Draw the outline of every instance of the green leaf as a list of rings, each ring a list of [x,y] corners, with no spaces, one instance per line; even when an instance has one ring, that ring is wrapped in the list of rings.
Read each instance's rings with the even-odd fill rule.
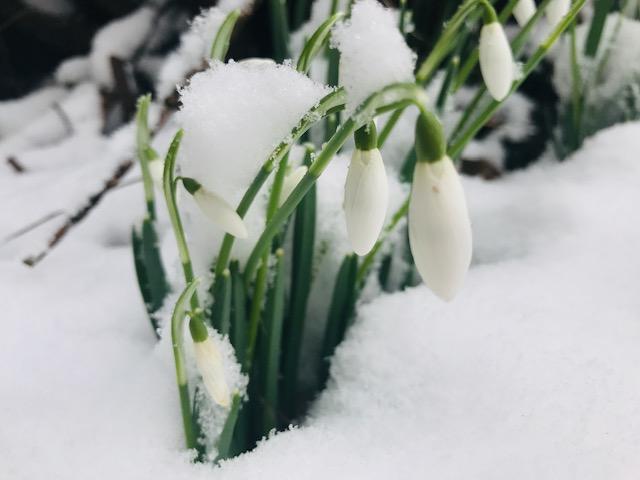
[[[357,293],[356,279],[358,267],[358,260],[355,254],[345,256],[337,275],[332,296],[325,333],[322,350],[321,364],[319,369],[321,385],[325,383],[328,376],[330,359],[334,352],[336,347],[341,343],[348,327],[351,323],[354,310]]]
[[[313,253],[315,242],[316,212],[316,189],[315,184],[300,203],[296,210],[293,236],[291,278],[291,285],[295,286],[291,291],[285,330],[286,334],[286,348],[283,354],[283,401],[286,412],[291,417],[295,416],[296,411],[297,379],[301,345],[312,278]],[[308,148],[306,153],[304,162],[308,165],[311,161],[312,150]]]
[[[155,314],[163,304],[166,297],[169,292],[169,288],[158,245],[154,223],[147,217],[142,224],[141,233],[134,227],[132,231],[132,246],[136,273],[141,294],[145,303],[151,325],[155,334],[159,338],[158,330],[159,326],[158,320]]]
[[[320,25],[306,42],[298,60],[297,67],[298,72],[308,73],[312,61],[328,42],[333,25],[345,17],[345,13],[339,12],[331,16]]]
[[[226,268],[221,275],[217,277],[211,287],[210,292],[213,297],[213,304],[210,313],[209,323],[223,335],[228,335],[230,330],[231,298],[231,284],[230,271]]]
[[[210,59],[215,60],[224,61],[229,48],[231,36],[233,32],[236,23],[241,14],[241,10],[237,9],[229,13],[221,25],[212,44],[210,52]]]
[[[263,393],[264,401],[262,434],[266,435],[274,428],[278,427],[278,382],[284,309],[284,283],[285,279],[284,258],[284,252],[280,248],[276,253],[275,277],[268,293],[264,316],[265,334],[265,347],[262,351],[263,357],[260,363],[264,368]]]
[[[217,442],[217,446],[218,454],[215,461],[216,463],[222,460],[229,458],[231,446],[238,415],[242,405],[242,397],[237,393],[233,395],[230,411],[222,431]]]
[[[232,290],[231,315],[231,331],[230,336],[232,344],[235,350],[238,362],[243,365],[245,361],[246,350],[247,346],[247,330],[248,324],[247,319],[246,304],[247,300],[244,288],[244,283],[239,268],[239,263],[236,261],[231,261],[230,267]]]

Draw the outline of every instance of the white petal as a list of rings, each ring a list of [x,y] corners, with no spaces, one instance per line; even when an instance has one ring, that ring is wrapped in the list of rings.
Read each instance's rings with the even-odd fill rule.
[[[149,161],[148,166],[149,172],[154,185],[157,188],[161,191],[163,190],[163,180],[164,162],[159,158]]]
[[[479,51],[479,59],[481,71],[484,81],[490,93],[495,99],[499,101],[505,98],[510,91],[513,81],[513,57],[509,43],[501,24],[497,22],[493,22],[483,26],[480,36]]]
[[[364,255],[372,249],[379,236],[385,221],[388,200],[388,184],[384,164],[378,149],[366,151],[355,150],[351,160],[345,185],[344,207],[348,237],[354,252],[359,255]]]
[[[556,26],[568,12],[570,8],[571,0],[552,0],[547,6],[545,13],[547,20],[552,27]]]
[[[302,179],[306,173],[308,169],[306,166],[299,166],[294,170],[290,173],[286,175],[283,183],[279,201],[279,206],[281,206],[286,200],[294,189]]]
[[[470,263],[472,250],[472,233],[464,193],[458,174],[452,162],[447,156],[432,164],[421,162],[417,163],[415,168],[409,208],[409,235],[410,245],[416,266],[426,285],[441,298],[448,301],[452,299],[461,287]]]
[[[230,403],[230,395],[224,373],[224,368],[221,355],[219,350],[211,337],[208,337],[204,342],[194,342],[194,348],[197,368],[202,378],[206,389],[209,394],[216,403],[224,407],[228,407]]]
[[[248,235],[246,227],[242,219],[233,208],[220,197],[212,192],[208,191],[201,187],[193,196],[199,207],[208,218],[226,232],[238,238],[247,238]]]
[[[536,11],[536,6],[533,0],[519,0],[515,6],[513,10],[513,14],[517,22],[521,27],[525,25],[532,18]]]

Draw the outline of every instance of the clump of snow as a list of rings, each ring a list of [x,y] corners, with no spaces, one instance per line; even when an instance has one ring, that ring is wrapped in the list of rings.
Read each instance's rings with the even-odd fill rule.
[[[153,8],[144,6],[126,16],[109,23],[97,32],[93,39],[91,52],[89,58],[93,77],[102,87],[112,87],[114,80],[111,65],[111,57],[116,57],[125,60],[130,59],[145,40],[153,26],[153,21],[156,14]]]
[[[100,101],[99,94],[95,85],[91,83],[82,83],[73,88],[67,95],[53,102],[45,112],[38,111],[38,116],[29,121],[23,128],[6,137],[0,145],[0,156],[7,156],[16,154],[28,148],[43,146],[60,140],[78,131],[97,131],[101,125],[100,112]]]
[[[179,113],[179,122],[185,131],[180,154],[181,174],[194,178],[209,190],[221,196],[232,206],[236,206],[264,162],[273,150],[290,132],[307,111],[328,93],[328,89],[296,71],[289,66],[266,63],[231,63],[227,64],[217,63],[206,71],[194,75],[187,86],[181,92],[182,107]],[[260,233],[264,224],[264,213],[256,204],[250,211],[247,219],[249,234],[249,239],[237,241],[238,249],[249,248]],[[216,243],[207,234],[205,256],[211,259],[215,252]],[[194,213],[198,221],[198,229],[202,219]]]
[[[40,89],[20,98],[0,102],[0,138],[5,137],[14,132],[19,130],[32,121],[39,115],[58,101],[65,95],[66,89],[55,86]]]
[[[61,84],[75,84],[89,79],[91,75],[91,63],[89,58],[85,56],[75,56],[67,59],[60,64],[54,74],[55,81]]]
[[[412,82],[416,56],[407,45],[398,29],[395,14],[373,0],[360,0],[353,5],[350,19],[334,27],[332,34],[332,45],[340,50],[339,84],[345,87],[348,97],[346,108],[347,115],[353,113],[357,106],[371,94],[387,85],[398,82]]]

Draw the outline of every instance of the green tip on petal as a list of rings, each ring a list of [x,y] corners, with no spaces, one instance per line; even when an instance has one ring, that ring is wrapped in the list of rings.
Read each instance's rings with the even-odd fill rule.
[[[187,191],[192,195],[193,195],[199,190],[202,188],[200,183],[193,179],[188,177],[182,177],[181,179],[184,186]]]

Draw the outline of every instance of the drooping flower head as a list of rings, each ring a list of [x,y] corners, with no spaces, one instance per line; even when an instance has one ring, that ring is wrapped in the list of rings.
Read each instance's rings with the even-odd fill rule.
[[[425,283],[436,295],[445,300],[451,300],[460,289],[471,261],[472,241],[471,229],[464,192],[457,172],[451,160],[446,154],[444,139],[438,120],[422,114],[418,119],[416,126],[416,149],[417,161],[415,167],[409,207],[409,237],[411,249],[417,269]]]

